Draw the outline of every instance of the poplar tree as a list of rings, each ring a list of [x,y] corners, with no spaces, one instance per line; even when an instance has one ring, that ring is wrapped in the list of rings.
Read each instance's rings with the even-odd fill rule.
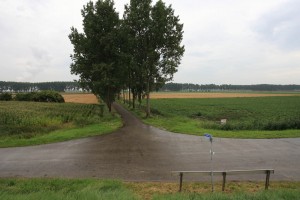
[[[121,63],[121,54],[118,33],[119,35],[119,27],[120,23],[119,16],[114,7],[114,1],[110,0],[98,0],[95,4],[91,1],[86,4],[81,11],[83,19],[83,33],[79,33],[77,29],[72,26],[71,31],[69,38],[74,47],[74,54],[71,55],[72,60],[71,69],[71,73],[80,76],[79,82],[82,86],[89,89],[106,103],[110,112],[112,103],[121,89],[123,84],[123,76],[120,61]]]
[[[184,53],[184,47],[181,43],[183,38],[183,24],[180,24],[179,16],[174,16],[174,11],[171,6],[167,6],[160,0],[153,6],[151,0],[131,0],[129,5],[125,6],[124,21],[125,25],[128,29],[128,36],[131,42],[130,54],[132,59],[132,64],[130,69],[132,74],[132,79],[129,79],[133,82],[132,86],[133,96],[135,95],[135,90],[138,96],[146,95],[147,99],[146,117],[150,116],[150,92],[164,85],[164,83],[173,79],[174,72],[176,73],[182,57]]]

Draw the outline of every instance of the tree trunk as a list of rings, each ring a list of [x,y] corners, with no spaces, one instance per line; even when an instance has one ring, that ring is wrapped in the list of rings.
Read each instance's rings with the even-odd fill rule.
[[[146,94],[147,98],[146,105],[147,103],[146,107],[147,105],[146,112],[146,116],[147,118],[150,117],[151,112],[150,111],[150,82],[148,79],[147,85],[147,89]]]
[[[141,95],[140,91],[138,95],[139,107],[141,107],[142,101],[142,94]]]
[[[110,89],[108,89],[108,94],[106,99],[106,103],[108,107],[110,114],[111,112],[111,105],[112,105],[110,97]]]
[[[133,98],[132,96],[132,106],[134,110],[135,108],[136,95],[134,91],[132,94]]]
[[[124,105],[126,101],[125,96],[125,90],[123,88],[122,92],[123,90],[123,103]]]
[[[128,99],[128,104],[130,108],[131,105],[131,88],[129,86]]]

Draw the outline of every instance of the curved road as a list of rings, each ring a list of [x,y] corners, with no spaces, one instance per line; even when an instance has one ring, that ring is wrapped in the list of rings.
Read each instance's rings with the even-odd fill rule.
[[[210,170],[210,157],[209,153],[210,143],[202,137],[172,133],[155,128],[144,124],[127,111],[115,103],[114,107],[121,115],[124,121],[125,126],[112,134],[51,144],[28,147],[8,148],[4,148],[0,149],[0,177],[76,177],[80,178],[87,177],[107,178],[120,179],[130,181],[171,181],[178,180],[178,177],[172,177],[169,171],[178,170]],[[271,179],[282,180],[300,180],[300,138],[292,139],[276,139],[268,140],[262,139],[258,140],[246,139],[222,139],[216,138],[214,142],[214,151],[216,152],[213,162],[215,170],[252,169],[271,168],[275,169],[275,174],[271,176]],[[264,180],[264,176],[245,176],[236,178],[250,180],[254,179]],[[205,180],[201,177],[186,177],[190,180]],[[234,177],[228,177],[228,179],[235,179]]]

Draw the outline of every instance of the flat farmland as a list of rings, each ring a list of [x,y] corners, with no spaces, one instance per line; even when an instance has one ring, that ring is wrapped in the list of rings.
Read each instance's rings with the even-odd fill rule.
[[[79,94],[77,95],[66,95],[66,103],[51,103],[37,102],[15,101],[0,101],[0,147],[5,147],[22,146],[42,144],[62,141],[96,135],[99,135],[109,133],[119,128],[122,124],[120,118],[116,115],[111,115],[105,106],[103,116],[101,107],[97,103],[97,99],[95,96],[88,94]]]
[[[206,93],[190,92],[181,93],[171,92],[158,92],[156,93],[151,93],[151,95],[150,95],[152,99],[159,99],[182,98],[227,98],[246,97],[261,97],[280,96],[300,96],[300,93],[225,93],[219,92],[213,93],[215,92],[209,93],[211,92]]]
[[[71,103],[75,103],[92,104],[98,104],[99,102],[97,98],[94,94],[86,93],[63,93],[62,95],[65,101],[66,102]]]
[[[280,93],[276,94],[272,93],[151,93],[152,97],[150,102],[151,106],[152,117],[148,118],[144,118],[145,114],[143,110],[145,107],[145,101],[143,101],[143,105],[141,110],[136,109],[136,113],[140,116],[145,123],[173,132],[200,135],[204,133],[211,133],[217,137],[246,138],[275,138],[300,137],[300,97],[299,93]],[[226,119],[226,124],[221,123],[222,119]]]

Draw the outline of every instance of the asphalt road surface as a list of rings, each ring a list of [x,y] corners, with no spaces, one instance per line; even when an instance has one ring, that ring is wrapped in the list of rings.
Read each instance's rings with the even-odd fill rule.
[[[125,123],[124,127],[117,131],[108,135],[92,137],[64,142],[51,144],[27,147],[5,148],[0,148],[0,177],[42,177],[95,178],[105,179],[109,178],[130,181],[177,181],[178,177],[172,176],[170,172],[178,170],[211,170],[211,164],[209,151],[210,149],[210,142],[203,137],[171,133],[144,124],[127,111],[120,106],[115,104],[114,107],[121,115]],[[275,170],[275,174],[271,176],[271,180],[300,180],[300,138],[292,139],[225,139],[215,138],[213,145],[215,153],[213,160],[213,166],[214,170],[229,170],[258,169],[271,168]],[[245,175],[236,177],[228,177],[228,180],[253,180],[265,180],[263,175]],[[185,177],[189,180],[206,180],[207,178],[192,176],[194,177]]]

